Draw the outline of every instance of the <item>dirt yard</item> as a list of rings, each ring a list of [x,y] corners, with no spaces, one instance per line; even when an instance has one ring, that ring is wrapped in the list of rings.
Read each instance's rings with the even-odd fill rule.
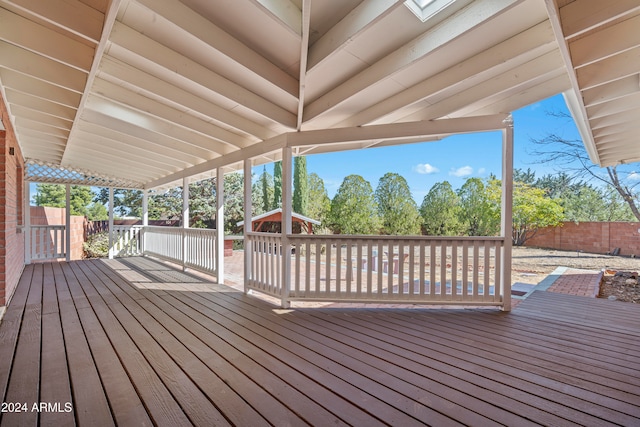
[[[632,258],[621,256],[614,256],[581,252],[540,249],[523,247],[513,247],[512,281],[533,284],[537,284],[558,267],[566,267],[596,271],[600,271],[604,269],[620,271],[636,272],[640,271],[640,258]]]

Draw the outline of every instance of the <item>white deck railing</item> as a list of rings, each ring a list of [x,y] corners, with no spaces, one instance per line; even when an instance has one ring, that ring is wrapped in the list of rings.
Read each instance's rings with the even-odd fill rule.
[[[142,238],[143,226],[139,225],[131,225],[127,226],[119,225],[112,228],[112,241],[111,254],[114,256],[135,256],[142,255],[143,251],[142,244]]]
[[[66,252],[65,225],[31,225],[30,237],[31,239],[30,244],[31,260],[46,260],[64,258],[66,257]]]
[[[290,269],[291,273],[290,285],[284,279],[284,257],[281,234],[247,233],[250,245],[251,274],[247,282],[249,288],[291,301],[322,301],[494,305],[500,305],[503,299],[502,280],[503,249],[504,239],[500,237],[347,236],[343,235],[288,235],[287,239],[291,247]]]
[[[281,297],[283,280],[282,267],[283,260],[281,234],[277,233],[257,233],[249,232],[245,238],[245,251],[250,250],[250,276],[245,278],[245,282],[248,288],[256,290],[277,297]]]
[[[217,273],[215,252],[216,248],[216,230],[205,229],[151,226],[144,227],[143,253],[178,263],[183,266],[213,274]]]

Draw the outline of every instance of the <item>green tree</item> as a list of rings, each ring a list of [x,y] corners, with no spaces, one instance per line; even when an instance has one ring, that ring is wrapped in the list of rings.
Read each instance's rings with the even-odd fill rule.
[[[160,193],[150,193],[148,203],[149,219],[160,220],[180,219],[182,215],[183,200],[182,195],[182,187],[175,187]]]
[[[343,181],[332,201],[329,216],[329,222],[334,232],[341,234],[370,234],[377,233],[380,228],[380,221],[377,215],[377,207],[375,201],[371,184],[359,175],[349,175]]]
[[[458,212],[460,224],[464,225],[465,234],[469,236],[492,236],[498,233],[500,229],[500,214],[499,207],[492,203],[486,190],[483,181],[478,178],[469,178],[457,192],[459,199],[460,208]]]
[[[205,228],[212,229],[215,227],[216,207],[216,182],[217,178],[211,178],[195,182],[189,184],[189,207],[190,227],[195,228]]]
[[[274,165],[274,193],[273,202],[270,210],[275,209],[281,206],[282,202],[281,197],[282,199],[282,165],[281,161],[277,161]]]
[[[383,233],[393,235],[414,235],[420,233],[421,218],[416,204],[412,197],[408,184],[404,178],[396,173],[386,173],[379,181],[378,185],[375,191],[375,198],[377,205],[379,215],[382,221]]]
[[[459,198],[448,181],[443,181],[435,184],[424,198],[420,208],[420,212],[423,222],[423,231],[426,235],[441,236],[453,236],[461,234],[462,226],[458,220],[460,207]]]
[[[321,222],[321,228],[325,228],[331,205],[331,201],[329,197],[323,181],[316,173],[311,173],[309,176],[309,202],[307,212],[307,216],[308,216]],[[318,230],[314,227],[314,231]]]
[[[548,197],[543,189],[533,187],[525,183],[514,182],[513,195],[513,218],[512,241],[514,245],[519,246],[523,245],[536,234],[539,229],[550,226],[558,226],[564,217],[563,211],[561,205],[555,200]],[[492,201],[499,206],[501,198],[501,180],[494,179],[489,182],[489,193]]]
[[[261,196],[261,201],[260,205],[261,209],[261,213],[269,211],[273,209],[272,205],[274,198],[274,181],[273,176],[266,171],[266,167],[264,167],[262,173],[253,187],[254,192]]]
[[[108,219],[108,211],[106,207],[102,204],[97,202],[91,202],[87,208],[87,219],[90,221],[103,221]]]
[[[55,207],[62,208],[66,207],[66,186],[61,184],[54,184],[38,183],[36,186],[36,193],[34,196],[35,205],[40,206]],[[89,216],[89,206],[94,198],[94,194],[90,187],[84,186],[72,185],[70,188],[70,207],[71,215]]]
[[[303,215],[308,215],[309,189],[306,158],[305,156],[299,156],[294,158],[293,185],[292,207],[293,211]]]
[[[134,189],[114,189],[114,205],[113,209],[116,216],[129,216],[140,217],[142,214],[142,191]],[[109,196],[109,189],[105,187],[101,187],[95,196],[94,201],[108,206]]]

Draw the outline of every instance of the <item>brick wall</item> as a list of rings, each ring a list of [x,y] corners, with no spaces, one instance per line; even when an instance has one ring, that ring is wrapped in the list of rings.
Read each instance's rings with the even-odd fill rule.
[[[61,208],[30,206],[31,222],[32,225],[65,225],[66,208]],[[82,216],[71,216],[71,250],[70,255],[72,260],[78,260],[83,258],[83,243],[85,240],[85,218]]]
[[[24,162],[22,154],[9,119],[4,101],[0,93],[0,117],[4,130],[0,130],[0,306],[6,305],[12,294],[18,282],[24,266],[24,236],[23,231],[24,219],[23,206],[24,184],[23,180]]]
[[[525,244],[528,246],[564,250],[579,250],[594,253],[611,253],[615,248],[620,248],[620,255],[631,255],[640,256],[640,222],[584,222],[578,223],[566,222],[560,227],[553,227],[542,229],[531,239]]]

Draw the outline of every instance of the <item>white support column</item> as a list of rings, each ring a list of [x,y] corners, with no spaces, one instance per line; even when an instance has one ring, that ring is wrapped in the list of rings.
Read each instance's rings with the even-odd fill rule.
[[[145,236],[146,228],[148,225],[148,190],[143,188],[142,195],[142,224],[143,228],[140,232],[140,250],[143,256],[145,252]]]
[[[506,127],[503,131],[502,158],[502,187],[501,210],[501,234],[504,238],[504,245],[502,251],[502,280],[501,289],[503,301],[502,311],[511,311],[511,279],[512,257],[512,226],[513,198],[513,149],[514,139],[513,120],[510,115],[505,121]]]
[[[114,191],[113,187],[109,187],[109,198],[108,202],[109,208],[108,231],[108,245],[109,250],[108,251],[108,259],[113,259],[114,255],[114,247],[113,249],[114,242],[113,238],[114,220]]]
[[[71,189],[70,184],[66,184],[65,189],[66,189],[65,212],[65,258],[68,263],[71,259],[71,203],[70,205]]]
[[[288,308],[290,304],[289,297],[291,286],[291,245],[288,237],[292,232],[292,151],[291,147],[284,147],[282,150],[282,258],[283,262],[282,269],[282,286],[281,307]]]
[[[32,232],[31,228],[30,191],[31,182],[25,182],[24,189],[25,200],[23,201],[24,205],[23,212],[24,210],[24,216],[25,232],[24,236],[25,242],[25,264],[31,264],[31,246]]]
[[[244,171],[244,251],[244,292],[248,294],[250,290],[248,285],[249,281],[252,277],[252,247],[247,234],[248,232],[252,231],[252,225],[251,221],[252,215],[252,184],[251,180],[252,168],[252,159],[245,159],[243,167]]]
[[[142,193],[142,225],[144,226],[148,226],[149,215],[148,214],[148,190],[144,189]]]
[[[218,167],[216,171],[216,249],[215,253],[216,259],[217,281],[220,285],[224,283],[224,246],[225,242],[224,227],[224,175],[222,167]]]
[[[182,264],[183,270],[186,270],[186,263],[189,258],[188,249],[186,229],[188,229],[190,225],[189,222],[189,178],[184,176],[183,181],[183,198],[182,221],[183,228],[182,233]]]

